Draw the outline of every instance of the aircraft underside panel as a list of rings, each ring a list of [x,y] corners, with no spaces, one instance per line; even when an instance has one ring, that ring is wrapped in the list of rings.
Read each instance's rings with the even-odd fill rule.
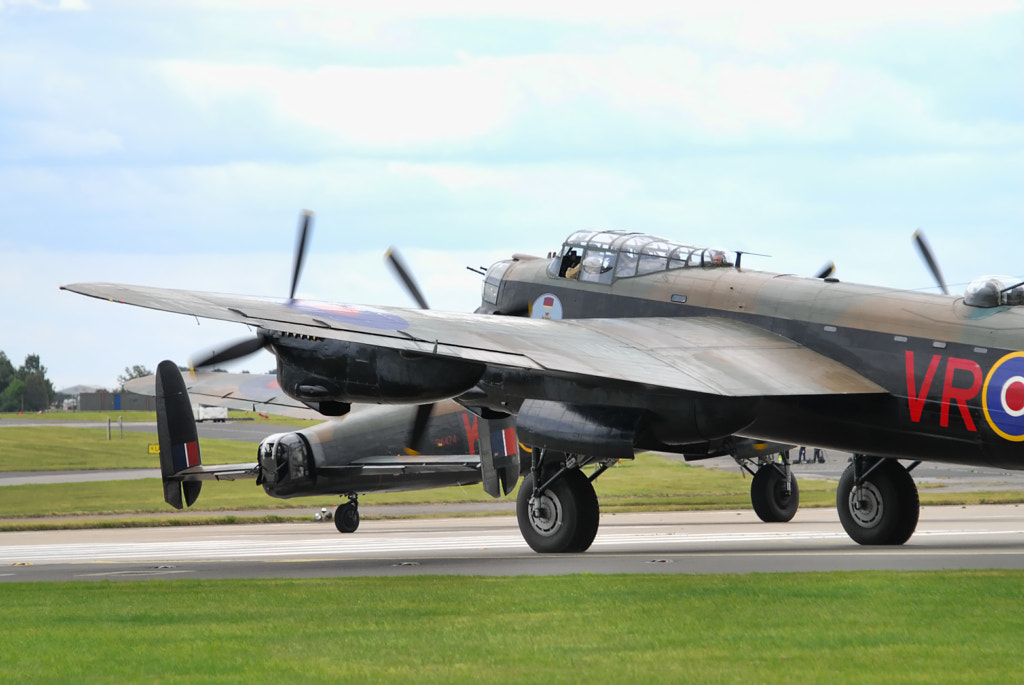
[[[898,397],[880,396],[871,404],[851,398],[789,398],[761,401],[755,422],[740,432],[741,436],[794,444],[809,444],[835,450],[901,459],[916,459],[964,463],[1020,469],[1024,465],[1009,456],[995,453],[975,437],[963,433],[938,436],[899,420]]]

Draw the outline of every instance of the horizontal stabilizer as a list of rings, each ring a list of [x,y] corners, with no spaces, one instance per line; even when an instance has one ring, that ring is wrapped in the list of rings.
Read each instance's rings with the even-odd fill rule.
[[[192,505],[199,496],[202,483],[198,481],[182,482],[174,476],[178,473],[201,465],[200,451],[196,426],[191,404],[184,380],[176,364],[170,361],[163,361],[158,366],[156,374],[156,394],[157,428],[160,451],[161,471],[165,501],[176,509]]]

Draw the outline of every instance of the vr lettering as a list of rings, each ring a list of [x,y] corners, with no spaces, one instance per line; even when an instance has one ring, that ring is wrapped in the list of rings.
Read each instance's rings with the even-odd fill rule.
[[[977,397],[982,388],[983,376],[980,365],[972,360],[954,357],[947,357],[940,406],[940,418],[939,422],[942,427],[949,427],[950,407],[955,403],[967,429],[973,432],[978,431],[968,408],[969,401]],[[917,383],[913,351],[907,350],[905,354],[908,405],[911,421],[920,422],[934,379],[943,358],[939,355],[933,355],[919,387]],[[965,383],[965,374],[969,375],[970,381]]]

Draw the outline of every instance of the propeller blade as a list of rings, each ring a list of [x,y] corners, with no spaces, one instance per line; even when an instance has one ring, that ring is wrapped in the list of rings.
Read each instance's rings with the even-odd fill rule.
[[[420,452],[428,423],[433,410],[434,404],[418,405],[413,425],[408,438],[408,443],[405,449],[406,453],[412,455],[418,455]]]
[[[191,369],[203,368],[230,361],[250,355],[266,347],[268,343],[267,335],[261,333],[254,338],[249,338],[237,341],[220,350],[212,349],[202,356],[190,363]]]
[[[309,210],[303,210],[301,217],[297,239],[289,299],[294,299],[295,294],[304,258],[313,216],[313,212]]]
[[[935,280],[944,295],[949,295],[949,291],[931,249],[922,232],[918,229],[914,234],[913,238],[918,250],[925,261]]]
[[[403,282],[408,292],[422,309],[429,309],[428,304],[397,251],[397,248],[391,246],[385,255],[386,260],[396,274]]]
[[[830,261],[822,267],[815,275],[814,277],[820,279],[824,279],[830,277],[835,271],[835,265],[833,261]]]

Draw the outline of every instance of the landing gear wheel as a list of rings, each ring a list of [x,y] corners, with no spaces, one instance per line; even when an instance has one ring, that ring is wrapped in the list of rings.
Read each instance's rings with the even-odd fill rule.
[[[334,520],[337,530],[342,533],[352,533],[356,531],[360,522],[360,518],[357,504],[351,501],[338,507],[335,513]]]
[[[919,516],[919,498],[916,486],[911,476],[899,462],[893,459],[885,459],[881,464],[867,475],[859,488],[855,487],[855,472],[853,463],[847,467],[840,479],[837,494],[837,508],[840,520],[847,534],[856,542],[863,545],[902,545],[914,534]],[[862,470],[866,471],[873,465],[865,460]]]
[[[765,464],[758,469],[754,476],[751,486],[751,501],[755,512],[762,521],[767,523],[782,522],[788,522],[794,517],[799,505],[799,490],[795,476],[790,472],[789,489],[787,493],[785,476],[782,470],[771,464]]]
[[[569,553],[582,552],[589,548],[595,538],[599,523],[599,504],[590,480],[580,470],[570,470],[551,484],[533,503],[534,475],[529,473],[521,483],[517,503],[517,517],[520,530],[526,542],[534,551],[542,553]]]

